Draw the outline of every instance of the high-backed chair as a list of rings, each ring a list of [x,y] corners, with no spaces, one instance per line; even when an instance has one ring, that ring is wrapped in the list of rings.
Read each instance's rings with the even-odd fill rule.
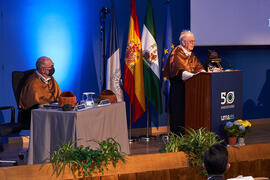
[[[4,151],[4,147],[3,143],[2,138],[3,137],[9,136],[11,134],[20,132],[22,128],[22,125],[18,123],[15,123],[15,108],[12,106],[0,106],[0,110],[11,110],[11,115],[10,122],[3,124],[0,125],[0,152],[2,152]],[[0,164],[4,163],[5,164],[10,164],[17,165],[17,161],[5,160],[1,159],[1,156],[0,158]]]
[[[19,108],[19,100],[21,91],[24,86],[25,83],[29,76],[35,72],[35,69],[30,69],[32,70],[22,71],[13,71],[12,74],[12,85],[15,98],[17,103],[18,111],[18,123],[22,124],[23,125],[23,129],[30,129],[31,115],[31,110],[23,110]]]
[[[1,110],[6,110],[10,109],[11,111],[11,115],[10,122],[3,124],[0,125],[0,136],[3,137],[7,136],[13,133],[17,133],[22,129],[22,125],[18,123],[15,123],[15,108],[12,106],[0,106],[0,110],[3,111]]]
[[[18,109],[18,123],[15,123],[15,108],[12,106],[0,106],[0,110],[6,110],[10,109],[11,111],[11,118],[10,122],[3,124],[0,125],[0,137],[10,136],[8,135],[20,132],[23,129],[28,129],[30,128],[31,116],[31,110],[23,110],[19,108],[19,100],[21,91],[26,81],[31,74],[34,73],[35,69],[30,69],[32,70],[22,71],[16,71],[12,72],[12,83],[13,91],[16,101]],[[17,161],[12,161],[0,160],[0,163],[10,164],[17,165]],[[0,152],[4,151],[4,148],[3,143],[0,138]]]

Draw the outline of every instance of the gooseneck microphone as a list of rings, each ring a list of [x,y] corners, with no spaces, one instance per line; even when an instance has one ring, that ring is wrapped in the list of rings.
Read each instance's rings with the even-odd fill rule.
[[[108,14],[112,11],[108,8],[105,7],[100,10],[100,11],[105,14]]]

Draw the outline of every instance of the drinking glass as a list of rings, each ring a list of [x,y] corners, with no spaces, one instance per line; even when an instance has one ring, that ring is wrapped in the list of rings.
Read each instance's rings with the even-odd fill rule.
[[[83,99],[83,103],[84,103],[86,107],[93,107],[94,106],[94,102],[93,95],[95,95],[95,93],[93,92],[84,92],[82,98]]]

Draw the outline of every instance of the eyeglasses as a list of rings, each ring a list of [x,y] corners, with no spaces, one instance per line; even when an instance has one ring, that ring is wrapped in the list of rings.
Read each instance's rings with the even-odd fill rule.
[[[194,40],[185,40],[189,43],[194,44],[197,42]]]

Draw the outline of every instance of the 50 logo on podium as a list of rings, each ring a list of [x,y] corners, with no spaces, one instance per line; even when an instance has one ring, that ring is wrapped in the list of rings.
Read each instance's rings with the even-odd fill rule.
[[[227,92],[221,92],[221,105],[226,105],[224,104],[228,105],[233,103],[235,99],[235,96],[234,91],[231,91]]]

